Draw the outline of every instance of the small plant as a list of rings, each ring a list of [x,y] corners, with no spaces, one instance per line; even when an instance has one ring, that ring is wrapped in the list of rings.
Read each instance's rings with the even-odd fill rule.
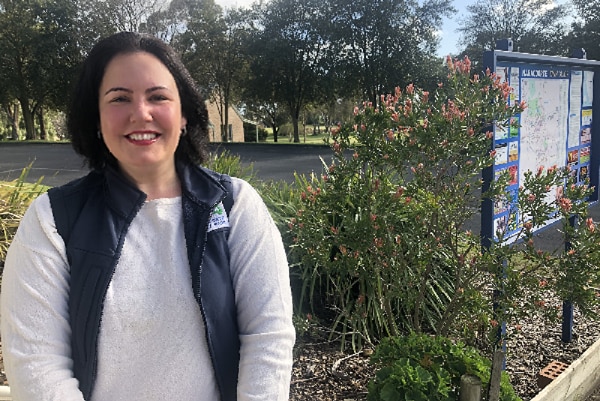
[[[380,367],[368,388],[368,401],[453,401],[459,399],[460,379],[465,374],[475,375],[480,378],[484,389],[489,383],[491,363],[475,349],[458,342],[455,343],[445,337],[413,334],[402,337],[390,337],[383,340],[377,347],[370,361]],[[507,375],[505,371],[502,376],[500,401],[517,401],[521,399],[516,395]]]
[[[245,166],[243,165],[239,156],[232,155],[229,151],[225,150],[220,152],[211,153],[205,163],[206,167],[217,172],[243,179],[251,183],[255,183],[256,177],[252,164]]]
[[[23,169],[18,179],[10,182],[0,182],[0,268],[4,265],[7,250],[16,232],[21,219],[31,201],[44,192],[48,188],[40,184],[43,177],[33,184],[28,184],[26,180],[32,167],[32,163]]]

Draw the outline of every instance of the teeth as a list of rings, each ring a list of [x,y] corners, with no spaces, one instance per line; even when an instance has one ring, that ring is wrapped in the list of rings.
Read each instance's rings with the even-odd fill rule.
[[[130,134],[129,137],[130,139],[135,140],[151,140],[156,138],[157,136],[156,134],[150,133],[138,133],[134,134]]]

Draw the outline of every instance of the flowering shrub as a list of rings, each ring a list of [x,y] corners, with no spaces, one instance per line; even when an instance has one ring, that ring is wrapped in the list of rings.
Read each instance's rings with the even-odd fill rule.
[[[550,287],[555,287],[559,295],[575,302],[592,301],[591,282],[597,273],[597,251],[591,252],[598,239],[593,223],[585,219],[585,203],[581,201],[589,194],[589,188],[566,185],[563,195],[549,203],[547,193],[557,187],[563,187],[568,174],[558,168],[529,174],[516,204],[529,219],[523,221],[519,239],[524,238],[526,246],[512,246],[500,241],[485,252],[481,250],[480,238],[468,229],[480,215],[481,200],[507,196],[507,177],[501,177],[488,188],[483,189],[481,170],[492,165],[494,153],[490,151],[493,134],[488,130],[494,122],[507,121],[524,109],[525,104],[507,105],[511,88],[494,74],[471,75],[469,59],[459,61],[448,60],[448,83],[429,93],[411,85],[381,98],[378,105],[368,103],[354,109],[354,122],[339,127],[332,133],[334,160],[321,177],[299,178],[301,205],[288,223],[293,238],[292,255],[303,283],[301,297],[314,308],[314,313],[332,317],[331,332],[351,341],[353,347],[403,332],[433,332],[441,335],[468,336],[518,315],[513,305],[526,288],[537,288],[534,306],[542,304],[544,287],[539,287],[542,280]],[[552,253],[534,250],[532,230],[553,218],[567,219],[573,215],[579,216],[582,223],[578,228],[565,228],[565,233],[574,250],[557,259]],[[490,295],[493,288],[502,290],[494,300]],[[492,317],[492,301],[498,305]]]
[[[471,317],[481,316],[483,298],[476,284],[477,265],[470,261],[479,243],[479,238],[465,229],[466,223],[479,213],[477,208],[481,201],[481,170],[492,163],[493,157],[490,153],[491,133],[479,134],[495,121],[505,121],[522,110],[522,105],[508,106],[509,87],[492,74],[470,76],[468,58],[463,61],[448,61],[449,73],[448,85],[442,85],[432,94],[412,86],[382,97],[379,105],[366,104],[355,110],[354,122],[339,128],[333,135],[332,147],[335,159],[324,176],[314,178],[302,192],[303,206],[289,224],[295,238],[294,250],[301,260],[301,271],[305,284],[305,297],[314,302],[317,295],[336,313],[333,328],[351,336],[354,345],[410,329],[419,332],[425,328],[443,334],[452,328],[461,314]]]

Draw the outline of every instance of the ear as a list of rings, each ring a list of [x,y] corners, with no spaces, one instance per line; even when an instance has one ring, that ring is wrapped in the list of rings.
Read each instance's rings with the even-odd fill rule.
[[[183,117],[182,115],[181,120],[181,129],[184,129],[186,127],[187,123],[187,120],[184,115]]]

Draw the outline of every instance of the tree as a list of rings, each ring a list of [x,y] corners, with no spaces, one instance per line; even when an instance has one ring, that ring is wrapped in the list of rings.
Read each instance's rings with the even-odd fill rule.
[[[471,59],[475,61],[482,60],[483,50],[495,50],[496,42],[501,39],[511,38],[514,44],[513,51],[553,55],[568,55],[568,50],[564,39],[566,32],[565,18],[567,14],[566,5],[556,5],[554,0],[479,0],[474,4],[467,6],[468,16],[460,23],[461,43]]]
[[[161,39],[167,43],[174,45],[176,39],[184,30],[189,18],[189,14],[186,0],[174,0],[169,3],[168,7],[163,7],[150,14],[144,23],[141,24],[140,29],[141,31],[152,35]]]
[[[219,114],[221,137],[223,141],[228,141],[229,112],[230,106],[238,99],[239,89],[239,83],[242,79],[247,66],[243,49],[245,43],[246,25],[244,11],[231,9],[224,14],[222,8],[211,0],[200,1],[190,0],[180,0],[171,4],[170,12],[177,15],[182,19],[177,22],[182,28],[180,33],[173,38],[174,45],[180,51],[184,62],[199,85],[203,90],[206,97],[216,104]]]
[[[576,19],[572,25],[572,30],[567,41],[572,49],[582,48],[585,49],[587,54],[587,59],[600,60],[600,0],[573,0],[576,12]]]
[[[120,31],[141,31],[145,26],[149,17],[164,8],[167,0],[79,0],[80,10],[80,18],[84,25],[93,35],[93,43],[95,43],[98,39]]]
[[[248,60],[244,51],[244,46],[247,42],[247,37],[248,31],[246,27],[245,13],[240,9],[236,10],[232,9],[227,11],[224,17],[224,22],[226,27],[224,34],[215,46],[215,51],[211,59],[211,64],[214,70],[215,84],[211,94],[211,98],[217,105],[220,114],[222,139],[223,137],[226,142],[229,123],[229,110],[231,105],[240,98],[240,88],[242,81],[246,78],[248,70]]]
[[[263,122],[266,126],[271,127],[273,134],[274,142],[278,142],[278,137],[281,126],[289,122],[289,113],[282,104],[274,102],[256,100],[252,101],[246,94],[246,92],[244,97],[247,102],[245,105],[245,114],[249,119]]]
[[[380,94],[391,93],[396,86],[404,86],[412,82],[421,85],[431,74],[430,65],[440,65],[437,70],[441,72],[442,61],[434,56],[438,43],[436,28],[441,25],[443,16],[448,16],[455,11],[448,0],[431,0],[421,3],[411,0],[331,0],[332,17],[331,32],[331,42],[337,59],[332,65],[331,70],[337,72],[345,83],[345,87],[358,87],[369,100],[376,104]]]
[[[70,0],[58,0],[48,2],[37,0],[0,0],[0,60],[3,67],[0,72],[0,83],[9,99],[18,99],[26,133],[26,139],[34,139],[38,136],[35,131],[35,117],[43,121],[43,107],[60,108],[65,106],[69,88],[76,66],[79,61],[79,52],[77,48],[75,21],[76,8]],[[44,137],[44,125],[39,125],[42,129],[40,135]]]
[[[286,105],[291,117],[294,133],[294,142],[299,142],[299,118],[304,105],[317,97],[320,85],[325,74],[325,56],[329,43],[325,37],[322,29],[326,20],[325,8],[326,2],[318,0],[309,0],[298,2],[291,0],[273,0],[270,2],[256,7],[257,19],[249,50],[253,56],[250,66],[251,75],[248,89],[254,93],[254,97]]]

